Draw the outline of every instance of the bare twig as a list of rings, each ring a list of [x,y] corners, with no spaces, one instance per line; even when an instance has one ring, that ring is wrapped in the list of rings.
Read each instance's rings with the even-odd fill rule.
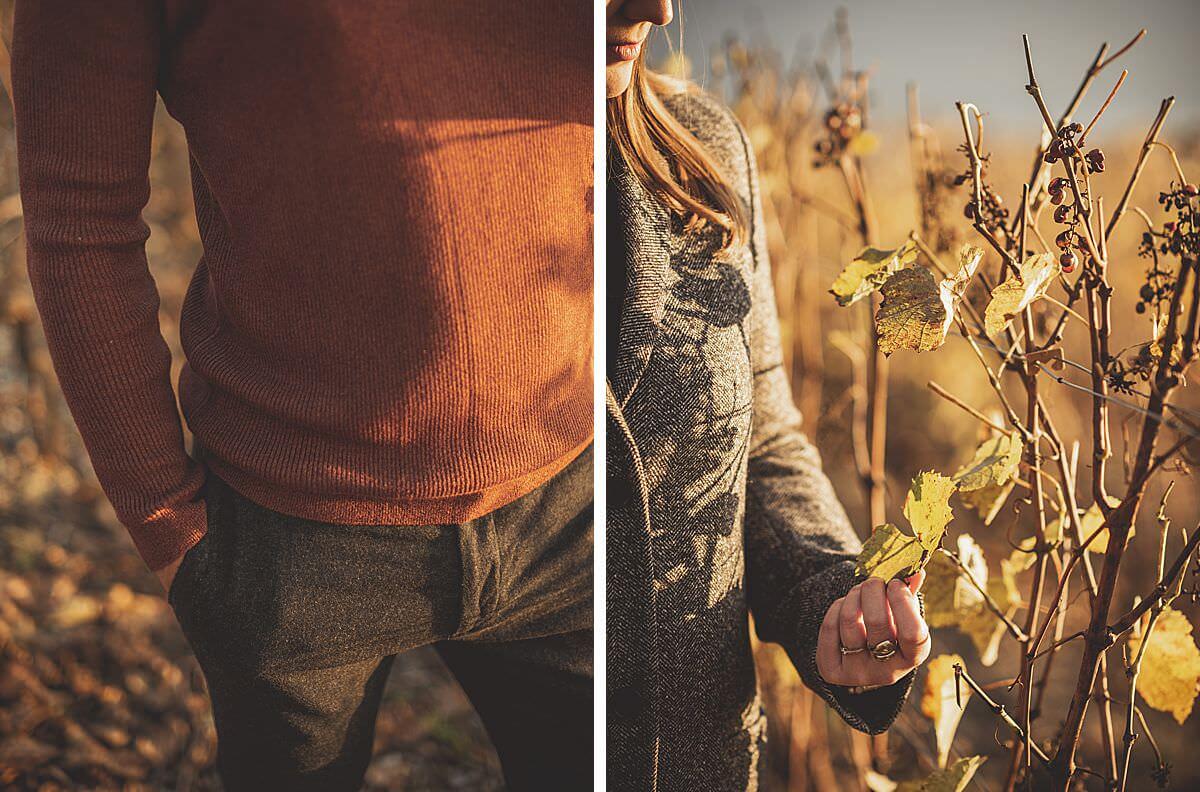
[[[1087,138],[1100,118],[1107,109],[1115,97],[1128,75],[1128,70],[1122,70],[1121,74],[1117,81],[1104,102],[1091,121],[1086,127],[1080,138],[1079,144],[1082,148]]]
[[[998,703],[987,694],[986,690],[973,680],[960,663],[953,666],[957,677],[965,681],[978,698],[1017,735],[1019,740],[1026,741],[1028,737],[1021,725],[1016,722],[1008,713],[1004,705]],[[1049,763],[1050,759],[1036,743],[1031,743],[1032,753],[1044,763]]]

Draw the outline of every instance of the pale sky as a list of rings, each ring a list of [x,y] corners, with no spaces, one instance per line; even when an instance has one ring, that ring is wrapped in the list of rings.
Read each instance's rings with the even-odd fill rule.
[[[936,122],[954,118],[954,100],[973,101],[991,116],[988,122],[1003,131],[1038,121],[1037,109],[1024,89],[1025,71],[1020,35],[1027,32],[1031,37],[1038,77],[1053,115],[1060,114],[1103,40],[1115,50],[1145,26],[1149,35],[1117,63],[1105,70],[1085,100],[1080,114],[1090,118],[1124,67],[1131,71],[1104,123],[1142,130],[1149,126],[1163,97],[1173,94],[1178,99],[1168,124],[1178,131],[1200,123],[1200,0],[1052,0],[1045,2],[1023,0],[703,0],[675,0],[682,17],[685,52],[695,66],[694,76],[704,83],[710,53],[728,32],[768,38],[784,53],[813,53],[841,5],[849,10],[856,68],[875,67],[870,100],[878,122],[902,120],[905,108],[905,86],[910,80],[919,83],[924,116]],[[671,38],[678,37],[678,27],[671,25]]]

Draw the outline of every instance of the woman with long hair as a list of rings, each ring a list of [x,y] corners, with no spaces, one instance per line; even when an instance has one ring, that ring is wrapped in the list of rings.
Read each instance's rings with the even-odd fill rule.
[[[801,427],[784,368],[753,153],[743,129],[724,105],[689,84],[654,74],[645,66],[645,36],[672,19],[671,0],[609,0],[607,7],[608,260],[609,310],[607,392],[608,563],[608,777],[611,790],[756,789],[767,734],[750,651],[749,614],[753,614],[758,637],[784,646],[804,682],[855,729],[878,734],[894,721],[931,644],[918,595],[923,572],[903,582],[856,578],[854,558],[862,546]]]

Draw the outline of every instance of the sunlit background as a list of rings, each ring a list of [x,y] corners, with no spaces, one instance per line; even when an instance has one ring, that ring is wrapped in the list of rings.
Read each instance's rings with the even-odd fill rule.
[[[1200,31],[1200,4],[1192,2],[885,2],[685,0],[675,23],[655,40],[651,61],[664,71],[686,75],[729,103],[748,131],[759,165],[767,232],[786,351],[797,401],[841,498],[864,539],[872,525],[854,459],[854,405],[861,390],[869,314],[865,304],[839,309],[828,291],[835,276],[865,243],[846,178],[838,165],[817,166],[816,142],[829,134],[824,121],[847,71],[866,73],[866,134],[855,145],[874,220],[870,242],[880,248],[898,248],[915,230],[948,262],[964,240],[987,247],[963,216],[969,190],[952,182],[968,169],[956,101],[972,102],[982,111],[988,180],[1015,213],[1044,127],[1029,93],[1021,33],[1028,34],[1040,84],[1052,115],[1063,113],[1104,41],[1113,55],[1146,27],[1147,36],[1100,73],[1080,103],[1074,119],[1088,124],[1125,68],[1130,74],[1087,142],[1107,155],[1107,168],[1091,181],[1111,212],[1129,179],[1143,140],[1166,96],[1176,97],[1160,138],[1175,148],[1192,182],[1200,175],[1200,89],[1195,35]],[[803,689],[783,652],[761,645],[756,650],[770,721],[770,755],[765,786],[769,790],[891,789],[894,782],[923,778],[936,768],[933,726],[920,707],[928,672],[922,670],[912,697],[888,736],[872,740],[851,731]],[[942,349],[928,353],[898,352],[892,356],[887,420],[886,519],[904,525],[900,510],[908,483],[920,469],[952,473],[967,461],[983,435],[981,422],[930,389],[933,382],[965,403],[999,418],[999,403],[970,347],[953,331]],[[1150,488],[1125,560],[1112,611],[1119,613],[1152,587],[1159,532],[1153,515],[1168,482],[1177,482],[1166,510],[1177,530],[1197,528],[1200,489],[1189,466],[1168,469]],[[1114,346],[1123,355],[1152,336],[1147,315],[1134,313],[1149,262],[1136,253],[1146,223],[1131,211],[1110,240]],[[948,757],[988,756],[969,789],[1005,790],[1012,733],[976,698],[969,702]],[[1008,685],[1019,668],[1020,646],[1009,636],[1000,637],[992,659],[954,626],[934,630],[934,655],[957,653],[969,671],[999,701],[1016,711]],[[1200,721],[1194,713],[1182,725],[1141,701],[1139,706],[1175,790],[1200,785]],[[1014,543],[1031,535],[1030,508],[1023,518],[1013,511],[1014,495],[989,526],[957,500],[947,546],[968,533],[983,547],[993,579]],[[1079,642],[1065,644],[1035,696],[1034,740],[1049,750],[1066,711],[1079,667]],[[1090,506],[1090,398],[1071,385],[1046,382],[1041,391],[1063,437],[1080,441],[1080,509]],[[1164,149],[1155,150],[1131,200],[1158,229],[1169,218],[1156,199],[1177,177]],[[1122,492],[1128,432],[1136,438],[1142,395],[1112,409],[1114,449],[1108,476],[1110,491]],[[1100,774],[1079,777],[1086,789],[1104,789],[1106,757],[1096,703],[1091,704],[1077,761]],[[1127,789],[1155,789],[1158,758],[1140,723]],[[1124,729],[1128,691],[1119,651],[1113,651],[1107,675],[1117,749]],[[1087,329],[1072,318],[1063,341],[1067,359],[1085,366],[1062,372],[1066,381],[1088,385]],[[1086,624],[1088,599],[1076,576],[1070,594],[1064,636]],[[1031,572],[1017,576],[1022,599],[1013,618],[1024,624]],[[1051,245],[1058,228],[1045,211],[1036,225]],[[1010,375],[1005,389],[1014,405],[1025,404],[1020,382]],[[1194,384],[1175,401],[1194,411],[1200,404]],[[1175,604],[1195,623],[1198,608],[1184,599]],[[996,278],[998,259],[990,250],[984,268]],[[936,184],[919,203],[916,184]],[[971,298],[982,310],[987,295],[977,289]],[[1193,465],[1200,459],[1195,441],[1188,452]]]
[[[702,84],[712,83],[712,53],[729,34],[756,46],[771,46],[790,63],[808,62],[826,53],[836,57],[831,24],[839,7],[847,10],[853,31],[853,66],[871,71],[870,107],[881,125],[904,123],[906,84],[919,83],[924,111],[931,122],[953,119],[955,100],[972,101],[987,113],[998,131],[1019,130],[1023,124],[1038,122],[1036,109],[1023,89],[1025,68],[1020,35],[1030,34],[1038,69],[1038,77],[1053,111],[1066,102],[1103,41],[1119,48],[1144,26],[1148,37],[1121,62],[1132,73],[1107,119],[1112,128],[1139,126],[1158,109],[1158,99],[1174,94],[1180,103],[1172,118],[1177,123],[1200,122],[1200,80],[1196,80],[1200,4],[1191,0],[1150,0],[1133,3],[1120,0],[1004,0],[1000,2],[937,0],[851,0],[842,3],[835,0],[677,0],[677,21],[655,42],[659,59],[682,37],[684,52],[693,65],[693,77]]]

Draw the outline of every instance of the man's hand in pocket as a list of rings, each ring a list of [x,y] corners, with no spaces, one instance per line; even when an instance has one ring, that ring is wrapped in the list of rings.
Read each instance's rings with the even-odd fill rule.
[[[183,559],[182,555],[167,566],[161,569],[154,571],[163,587],[164,593],[168,593],[172,582]]]

